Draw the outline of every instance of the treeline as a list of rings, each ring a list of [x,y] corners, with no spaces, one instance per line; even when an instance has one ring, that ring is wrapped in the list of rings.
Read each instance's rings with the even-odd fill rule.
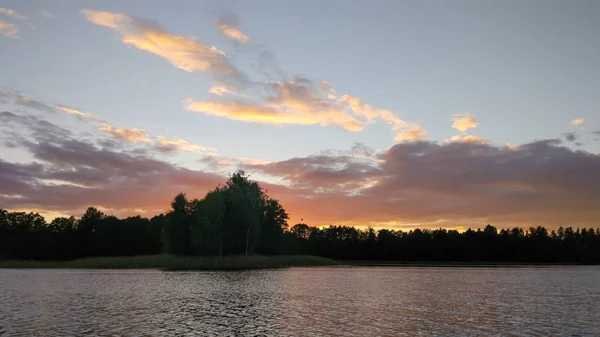
[[[0,208],[0,258],[13,259],[63,260],[95,256],[126,256],[160,254],[191,255],[300,254],[316,255],[341,260],[443,261],[538,262],[561,262],[594,264],[600,262],[600,230],[563,228],[550,231],[541,226],[525,230],[518,228],[498,230],[490,225],[480,229],[461,232],[445,229],[400,231],[384,229],[376,231],[370,228],[365,230],[346,226],[315,228],[301,223],[288,229],[288,215],[278,201],[269,197],[259,184],[250,180],[242,170],[234,173],[226,183],[207,193],[203,199],[188,200],[183,193],[175,197],[168,212],[147,219],[138,216],[121,219],[107,215],[95,208],[89,208],[81,218],[56,218],[49,223],[37,213],[10,212]]]
[[[290,231],[293,253],[312,254],[336,259],[349,260],[435,261],[494,262],[551,263],[574,263],[593,264],[600,263],[600,229],[574,229],[570,227],[550,231],[540,226],[525,230],[518,228],[497,230],[494,226],[488,225],[483,229],[469,229],[463,232],[443,229],[418,229],[407,231],[383,229],[376,231],[372,229],[362,230],[353,227],[341,226],[332,226],[320,229],[310,227],[305,224],[299,224],[292,227]]]

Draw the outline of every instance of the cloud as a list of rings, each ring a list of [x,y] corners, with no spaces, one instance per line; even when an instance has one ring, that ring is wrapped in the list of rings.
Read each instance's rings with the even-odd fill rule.
[[[395,141],[406,142],[419,141],[426,140],[428,136],[427,132],[422,126],[414,125],[405,130],[398,133],[394,139]]]
[[[295,76],[293,80],[280,82],[271,81],[258,88],[267,94],[250,99],[248,95],[244,95],[245,99],[222,99],[218,101],[195,101],[189,97],[185,102],[185,108],[189,111],[202,113],[247,122],[280,125],[288,124],[307,125],[336,126],[353,132],[362,131],[366,125],[373,123],[378,119],[389,123],[397,134],[397,140],[403,141],[417,139],[421,140],[427,137],[425,129],[415,124],[406,122],[395,116],[392,112],[382,109],[376,109],[367,104],[363,104],[359,98],[346,95],[338,97],[330,94],[334,89],[329,87],[324,90],[322,85],[300,76]],[[220,89],[214,88],[210,91],[216,94],[221,93]]]
[[[299,158],[252,167],[251,171],[257,171],[283,178],[287,183],[288,189],[275,189],[294,218],[300,215],[318,224],[337,223],[355,224],[376,223],[433,223],[444,220],[455,225],[465,221],[488,221],[501,226],[543,224],[554,226],[571,224],[594,225],[600,218],[600,211],[595,205],[600,196],[600,178],[594,172],[600,169],[600,156],[581,151],[572,151],[555,140],[546,140],[510,148],[478,143],[458,143],[438,144],[430,142],[399,143],[379,155],[372,161],[360,161],[350,156],[315,156]]]
[[[97,124],[103,124],[101,125],[107,124],[105,121],[98,117],[90,113],[82,112],[82,111],[75,108],[64,105],[55,105],[54,108],[56,110],[68,113],[75,116],[80,119],[83,120]]]
[[[110,126],[112,125],[104,124],[98,128],[99,130],[105,132],[109,134],[113,137],[122,140],[130,142],[139,142],[148,143],[152,141],[146,131],[140,129],[134,128],[117,128]]]
[[[217,20],[217,25],[223,35],[229,39],[234,40],[238,42],[245,43],[249,42],[249,37],[240,31],[236,26],[235,22],[226,22],[226,20]]]
[[[181,151],[193,152],[213,155],[217,153],[216,149],[191,143],[185,140],[178,138],[169,139],[162,136],[151,137],[145,130],[136,128],[118,128],[111,125],[102,119],[93,114],[84,112],[76,108],[62,104],[58,104],[53,106],[16,93],[0,91],[0,103],[3,103],[2,98],[6,98],[13,103],[30,109],[36,112],[65,112],[75,116],[83,121],[89,122],[96,129],[110,135],[111,139],[118,140],[119,142],[110,141],[106,139],[102,142],[107,146],[117,147],[124,144],[123,142],[145,144],[149,145],[149,149],[155,150],[161,153],[173,153]],[[33,128],[33,124],[40,123],[41,119],[35,116],[21,116],[5,111],[0,117],[17,122],[30,128]],[[50,127],[46,124],[35,128],[42,133],[44,132],[44,127]],[[14,132],[10,128],[7,132]],[[139,152],[145,149],[137,149]]]
[[[205,72],[210,73],[223,81],[239,84],[246,81],[245,77],[241,72],[231,65],[227,56],[224,52],[213,46],[209,47],[190,37],[185,37],[169,33],[155,21],[144,19],[133,18],[121,13],[102,12],[86,9],[81,12],[87,20],[97,25],[106,27],[116,31],[120,34],[123,43],[159,56],[167,60],[174,66],[188,72]]]
[[[13,24],[0,20],[0,35],[6,36],[7,37],[16,39],[20,39],[19,35],[19,31],[17,27]]]
[[[25,20],[28,18],[25,16],[20,14],[12,9],[6,8],[0,8],[0,14],[6,15],[18,20]]]
[[[86,117],[89,115],[74,108],[62,105],[56,105],[55,108],[60,110],[77,116]]]
[[[209,93],[219,96],[223,96],[223,94],[235,94],[235,93],[224,86],[214,86],[209,89]]]
[[[318,124],[319,120],[305,116],[290,114],[285,114],[272,107],[262,106],[251,102],[234,100],[225,102],[198,102],[188,99],[185,104],[186,109],[193,112],[199,112],[210,115],[248,122],[255,122],[269,124],[298,124],[311,125]]]
[[[4,96],[4,100],[0,100],[0,103],[12,102],[14,104],[25,108],[43,112],[51,113],[55,113],[56,111],[52,106],[30,97],[27,97],[15,92],[0,91],[0,98]]]
[[[578,135],[577,134],[573,132],[569,132],[564,134],[565,139],[570,142],[574,142],[578,139]]]
[[[273,162],[217,157],[206,161],[241,167],[254,176],[264,177],[262,183],[272,197],[277,198],[291,215],[292,223],[302,217],[312,225],[341,224],[357,225],[398,226],[421,224],[434,227],[492,223],[502,227],[539,224],[555,227],[559,225],[591,226],[600,221],[600,209],[596,206],[600,196],[600,155],[582,151],[572,151],[557,140],[545,140],[511,147],[467,142],[436,143],[425,141],[399,143],[382,152],[358,144],[348,150],[325,151],[319,154]],[[119,151],[101,147],[90,139],[43,120],[41,116],[24,116],[4,111],[0,116],[0,128],[20,130],[16,133],[24,137],[15,143],[29,152],[35,161],[15,163],[0,159],[0,183],[3,192],[0,196],[0,206],[11,209],[33,208],[71,214],[83,212],[90,205],[100,206],[118,214],[135,214],[139,208],[154,214],[168,208],[169,201],[177,192],[186,191],[193,197],[200,197],[207,191],[226,179],[224,174],[188,169],[149,157],[142,152]]]
[[[582,124],[584,121],[584,119],[582,118],[576,118],[571,121],[571,125],[572,125],[576,126]]]
[[[454,114],[452,120],[453,118],[453,122],[451,126],[452,128],[456,129],[461,132],[465,132],[469,129],[477,127],[479,123],[477,119],[473,116],[469,114]]]
[[[194,196],[201,196],[211,188],[224,181],[224,177],[208,173],[189,170],[142,156],[137,156],[100,149],[88,143],[70,139],[57,145],[41,144],[30,144],[30,150],[41,164],[26,164],[8,163],[0,158],[0,182],[3,187],[3,193],[0,197],[0,202],[4,207],[17,208],[30,208],[40,205],[47,210],[69,213],[81,213],[87,206],[94,205],[113,210],[119,213],[133,214],[140,208],[156,213],[165,209],[173,195],[184,190]],[[55,183],[48,184],[48,179]]]
[[[41,11],[41,15],[45,18],[49,19],[53,19],[55,16],[55,15],[47,11]]]
[[[177,138],[172,139],[168,139],[162,136],[158,136],[156,139],[155,148],[159,151],[165,153],[169,153],[179,151],[184,151],[201,153],[210,154],[216,154],[218,150],[212,148],[190,143],[185,140]]]
[[[3,123],[0,123],[0,130],[4,129],[0,134],[13,143],[23,143],[27,137],[33,137],[39,141],[44,142],[50,142],[58,137],[62,138],[72,136],[72,133],[68,130],[47,121],[46,120],[34,115],[27,115],[17,114],[3,110],[0,114],[0,119]]]
[[[74,134],[70,131],[44,120],[37,116],[24,116],[2,111],[0,127],[19,129],[19,134],[27,137],[18,140],[18,145],[27,150],[36,161],[29,163],[12,163],[0,158],[0,185],[2,189],[0,196],[0,205],[13,209],[32,208],[75,214],[83,212],[87,206],[93,205],[113,210],[118,214],[132,214],[141,208],[148,210],[152,215],[165,209],[173,195],[181,191],[189,191],[192,195],[201,196],[209,189],[224,181],[225,177],[206,172],[193,171],[139,154],[110,150],[94,144],[93,140]]]
[[[471,143],[492,144],[493,142],[491,141],[478,136],[472,135],[455,135],[448,141],[446,142],[456,142]]]
[[[250,79],[230,63],[231,59],[222,51],[213,46],[209,47],[192,38],[175,35],[168,32],[155,21],[131,17],[122,13],[102,12],[87,9],[80,11],[87,20],[97,25],[109,28],[118,32],[123,43],[158,55],[166,59],[176,67],[189,72],[206,72],[213,75],[215,82],[209,92],[219,99],[209,101],[186,98],[185,107],[189,111],[241,121],[279,125],[288,124],[332,126],[344,128],[349,131],[362,131],[366,125],[382,120],[390,124],[395,132],[397,140],[401,141],[426,139],[428,133],[422,126],[406,122],[390,111],[376,108],[362,102],[359,98],[347,95],[337,96],[334,88],[325,80],[314,81],[298,74],[290,78],[276,66],[273,54],[266,50],[260,50],[255,67],[262,79]],[[217,23],[225,36],[241,42],[248,42],[248,37],[237,28],[236,19],[220,19]],[[236,97],[223,97],[225,93]]]

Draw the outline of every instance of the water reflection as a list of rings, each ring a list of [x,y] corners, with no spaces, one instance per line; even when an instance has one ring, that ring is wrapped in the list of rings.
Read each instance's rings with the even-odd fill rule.
[[[509,335],[563,335],[600,336],[600,326],[596,324],[600,316],[600,269],[593,267],[559,268],[305,268],[278,270],[226,272],[92,271],[60,270],[0,270],[0,336],[257,336],[262,335],[293,336],[352,335],[356,336]]]

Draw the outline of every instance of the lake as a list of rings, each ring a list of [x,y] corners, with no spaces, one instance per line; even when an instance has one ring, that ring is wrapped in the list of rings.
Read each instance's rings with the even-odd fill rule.
[[[246,271],[168,272],[141,270],[0,270],[0,336],[287,336],[390,336],[395,335],[418,336],[496,335],[551,336],[600,336],[600,267],[524,267],[502,268],[430,267],[320,267]]]

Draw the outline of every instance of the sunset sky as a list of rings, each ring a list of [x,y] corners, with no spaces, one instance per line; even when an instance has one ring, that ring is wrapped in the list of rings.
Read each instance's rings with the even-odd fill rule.
[[[36,1],[0,0],[0,208],[43,212],[45,216],[80,215],[91,205],[111,214],[150,216],[165,211],[174,195],[181,191],[199,199],[237,169],[244,169],[289,211],[291,225],[303,219],[310,225],[342,224],[394,228],[461,228],[486,226],[596,226],[600,224],[600,1],[273,1]]]

